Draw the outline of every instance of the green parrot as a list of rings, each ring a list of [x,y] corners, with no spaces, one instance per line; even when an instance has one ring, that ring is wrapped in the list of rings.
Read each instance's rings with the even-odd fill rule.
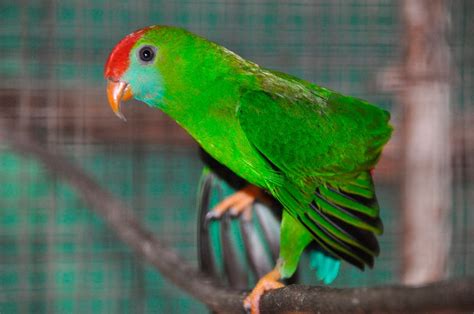
[[[361,100],[316,85],[287,74],[263,68],[214,43],[180,28],[165,26],[152,26],[138,30],[122,39],[111,52],[105,66],[108,100],[114,112],[121,118],[120,103],[132,97],[166,113],[187,131],[209,155],[250,184],[217,206],[216,217],[228,209],[242,211],[265,191],[273,196],[284,207],[280,229],[280,248],[279,257],[274,269],[262,277],[244,302],[245,307],[255,313],[259,312],[259,301],[263,292],[283,286],[280,280],[290,277],[296,270],[302,251],[313,241],[331,258],[344,260],[363,270],[367,266],[372,267],[379,250],[376,236],[383,232],[371,173],[392,133],[389,113]]]

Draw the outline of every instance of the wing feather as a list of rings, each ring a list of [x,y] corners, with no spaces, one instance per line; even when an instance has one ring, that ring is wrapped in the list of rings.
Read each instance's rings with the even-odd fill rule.
[[[369,171],[377,161],[383,146],[389,139],[392,130],[388,124],[389,114],[363,101],[331,92],[325,89],[312,88],[309,83],[301,84],[295,79],[287,80],[288,89],[281,88],[271,89],[272,82],[266,84],[263,89],[243,92],[237,114],[242,128],[249,141],[255,148],[285,179],[285,186],[269,188],[275,196],[311,233],[315,241],[330,253],[341,258],[362,269],[366,266],[372,267],[374,259],[380,251],[374,234],[380,234],[383,229],[379,216],[379,209]]]

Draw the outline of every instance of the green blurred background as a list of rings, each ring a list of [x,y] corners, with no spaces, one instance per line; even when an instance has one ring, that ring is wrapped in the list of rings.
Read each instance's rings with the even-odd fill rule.
[[[128,203],[147,226],[179,252],[188,262],[196,264],[196,221],[195,198],[201,165],[194,142],[172,121],[159,112],[133,101],[125,105],[126,124],[115,118],[107,104],[102,74],[104,62],[115,43],[133,30],[152,24],[165,24],[181,26],[210,39],[263,66],[292,74],[351,95],[363,98],[391,110],[395,124],[399,113],[395,95],[385,89],[379,78],[385,70],[400,61],[402,54],[403,28],[399,1],[381,0],[351,1],[168,1],[4,1],[0,5],[0,120],[11,122],[35,135],[46,147],[65,154],[121,199]],[[69,186],[46,172],[34,161],[16,155],[5,146],[0,146],[0,313],[165,313],[204,312],[205,306],[181,292],[133,254],[75,194]],[[468,0],[450,2],[451,24],[449,40],[456,73],[453,88],[453,121],[460,138],[453,161],[453,203],[450,275],[474,275],[474,216],[469,209],[474,200],[473,187],[474,168],[472,140],[474,59],[472,28],[474,3]],[[398,281],[400,265],[399,238],[400,232],[399,151],[396,140],[382,161],[376,177],[378,195],[386,228],[381,240],[382,253],[373,269],[364,273],[345,265],[334,286],[366,286]],[[313,274],[304,274],[303,282],[314,283]]]

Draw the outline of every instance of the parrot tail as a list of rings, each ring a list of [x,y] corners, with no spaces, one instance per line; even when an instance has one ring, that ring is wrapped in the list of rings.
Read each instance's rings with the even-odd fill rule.
[[[281,212],[281,205],[274,203],[255,202],[252,206],[253,219],[248,220],[242,215],[234,217],[227,213],[218,219],[208,219],[207,215],[211,209],[225,197],[236,192],[245,182],[240,182],[238,177],[225,169],[204,159],[208,165],[202,173],[198,195],[198,209],[199,213],[198,230],[198,253],[199,267],[201,271],[221,282],[225,282],[232,288],[242,290],[252,288],[258,279],[271,270],[277,261],[279,248],[279,226],[281,218],[275,213]]]

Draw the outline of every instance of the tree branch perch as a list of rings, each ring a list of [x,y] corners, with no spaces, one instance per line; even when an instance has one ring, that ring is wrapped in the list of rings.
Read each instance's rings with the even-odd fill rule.
[[[60,155],[49,152],[36,142],[18,132],[2,127],[0,131],[0,140],[9,145],[13,151],[37,160],[54,175],[68,182],[93,210],[103,218],[118,237],[157,269],[165,277],[177,286],[218,312],[233,313],[243,313],[242,303],[245,293],[227,289],[184,262],[181,258],[139,223],[130,209],[79,168]],[[369,288],[338,289],[326,287],[316,287],[293,285],[267,293],[261,300],[261,312],[318,312],[322,313],[339,312],[363,313],[378,312],[392,313],[400,312],[441,311],[472,311],[474,307],[474,278],[467,278],[440,282],[421,287],[388,286]]]

